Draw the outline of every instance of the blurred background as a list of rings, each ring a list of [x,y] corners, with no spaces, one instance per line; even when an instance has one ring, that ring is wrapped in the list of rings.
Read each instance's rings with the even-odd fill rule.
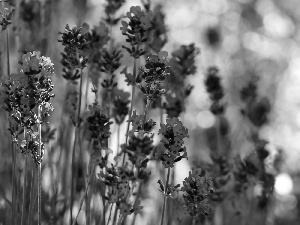
[[[180,115],[183,123],[189,130],[190,137],[186,142],[189,159],[180,161],[176,168],[175,183],[180,183],[188,175],[188,171],[203,162],[210,163],[210,140],[207,133],[215,124],[215,117],[209,109],[211,103],[204,84],[207,67],[218,66],[225,94],[226,110],[225,115],[230,125],[231,155],[240,155],[244,157],[251,153],[253,147],[248,137],[253,127],[241,112],[246,105],[240,98],[240,90],[253,79],[259,78],[257,89],[258,95],[269,100],[270,107],[267,122],[257,128],[260,137],[268,141],[267,149],[270,153],[266,161],[266,168],[274,169],[274,161],[280,161],[276,170],[273,203],[268,212],[267,224],[299,224],[300,218],[300,76],[300,0],[163,0],[151,0],[151,9],[159,5],[164,14],[168,41],[163,49],[170,53],[182,45],[194,44],[201,50],[196,59],[197,73],[189,78],[188,82],[195,86],[186,103],[186,111]],[[61,43],[56,42],[59,38],[58,32],[63,31],[66,24],[80,26],[85,22],[91,27],[98,25],[104,17],[104,0],[16,0],[11,3],[18,6],[9,31],[10,38],[11,72],[16,72],[19,58],[18,49],[23,48],[34,49],[51,58],[55,68],[54,87],[55,97],[52,101],[55,109],[49,120],[51,128],[57,128],[55,139],[49,142],[47,149],[51,149],[51,154],[46,152],[45,165],[56,164],[61,167],[65,163],[57,161],[59,152],[67,157],[64,147],[57,148],[59,142],[73,138],[71,134],[61,133],[62,119],[68,120],[63,107],[68,90],[67,83],[61,76],[62,67],[60,62],[62,49]],[[0,224],[5,224],[4,217],[7,204],[3,196],[10,198],[11,154],[8,148],[9,142],[4,112],[1,113],[0,142],[0,194]],[[152,217],[155,200],[144,200],[145,212],[144,217],[137,217],[137,224],[145,224]],[[6,74],[5,34],[0,32],[1,58],[0,75]],[[112,35],[117,46],[124,44],[126,38],[120,33],[120,24],[112,28]],[[51,166],[45,166],[43,174],[43,187],[46,192],[51,185]],[[143,6],[140,0],[127,0],[117,14],[122,16],[133,6],[138,5]],[[110,147],[115,151],[117,144],[117,127],[113,126]],[[132,68],[132,61],[123,48],[122,70],[125,65]],[[131,90],[124,81],[124,77],[121,75],[117,78],[121,88],[127,91]],[[152,189],[154,199],[161,198],[154,181]],[[158,121],[160,113],[154,110],[150,112],[150,117]],[[93,93],[89,92],[88,104],[93,103]],[[120,128],[125,133],[126,125]],[[121,143],[125,141],[125,136],[121,138]],[[223,224],[221,220],[214,224]]]

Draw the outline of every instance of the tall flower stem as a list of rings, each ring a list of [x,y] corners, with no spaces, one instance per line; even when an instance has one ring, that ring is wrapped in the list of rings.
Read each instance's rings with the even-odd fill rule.
[[[143,120],[143,124],[145,124],[147,116],[147,114],[151,104],[151,100],[147,99],[147,102],[145,108]]]
[[[9,35],[8,26],[5,33],[6,33],[6,47],[7,45],[6,49],[7,65],[7,72],[10,77],[10,59],[9,44]]]
[[[26,147],[25,160],[24,177],[23,194],[22,210],[21,217],[21,225],[24,225],[25,223],[24,215],[25,213],[25,209],[26,195],[27,179],[28,160],[28,156],[27,153],[28,149],[28,145],[26,141]],[[24,128],[24,140],[27,141],[26,138],[26,128]]]
[[[77,214],[74,220],[73,221],[72,225],[75,225],[79,214],[81,210],[84,200],[88,193],[88,191],[92,178],[93,177],[96,165],[95,162],[93,166],[92,165],[92,170],[88,180],[88,182],[85,189],[84,195],[81,199],[79,209]]]
[[[165,186],[164,197],[163,208],[161,220],[161,225],[163,225],[164,219],[165,209],[167,197],[168,186],[169,182],[170,174],[170,168],[168,168],[167,177],[166,183]]]
[[[38,225],[41,225],[41,178],[42,180],[41,172],[41,168],[42,170],[41,164],[42,148],[42,140],[41,134],[42,130],[41,119],[41,107],[39,104],[38,109],[38,114],[39,122],[38,126],[39,144],[38,154],[40,158],[40,161],[38,165]]]
[[[15,207],[16,209],[15,205],[16,187],[15,176],[16,178],[16,155],[15,146],[13,142],[11,143],[12,145],[12,159],[13,163],[12,167],[13,165],[12,182],[12,207],[11,220],[13,225],[15,224]],[[12,136],[11,139],[12,141]]]
[[[13,141],[11,145],[12,159],[13,165],[12,184],[12,204],[11,223],[14,224],[15,224],[15,185],[15,180],[16,172],[15,168],[16,160],[16,156],[15,149]],[[7,71],[7,75],[10,76],[10,58],[9,39],[9,28],[8,26],[5,30],[6,53]],[[4,1],[1,2],[2,8],[3,11],[4,9]],[[9,121],[9,127],[11,130],[12,126],[11,123]],[[13,140],[12,136],[11,139],[12,140]]]
[[[133,75],[134,79],[132,87],[132,95],[131,104],[130,108],[129,117],[131,117],[133,109],[133,104],[135,92],[135,87],[136,73],[136,69],[137,65],[136,58],[134,58]],[[126,138],[126,145],[128,141],[128,134],[130,126],[130,122],[127,123]],[[125,152],[123,156],[123,161],[122,165],[124,166],[125,162],[126,154]]]
[[[111,206],[109,215],[107,223],[107,225],[109,225],[109,224],[111,217],[112,211],[114,204],[114,202]]]
[[[35,201],[35,197],[34,193],[35,193],[34,189],[35,179],[35,172],[34,168],[31,168],[31,178],[30,195],[30,203],[28,213],[28,224],[31,224],[32,213],[32,209],[34,205]]]
[[[120,141],[120,124],[118,124],[117,131],[117,155],[119,155],[119,151]]]
[[[81,106],[82,98],[82,76],[82,68],[80,71],[80,78],[79,97],[79,101],[77,115],[77,121],[75,125],[75,134],[73,146],[72,152],[71,167],[71,190],[70,209],[70,225],[73,224],[73,214],[72,212],[74,200],[74,172],[76,168],[74,164],[75,158],[75,154],[76,144],[77,140],[80,117]]]

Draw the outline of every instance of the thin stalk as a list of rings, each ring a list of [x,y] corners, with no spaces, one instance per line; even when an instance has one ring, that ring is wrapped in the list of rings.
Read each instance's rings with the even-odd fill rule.
[[[196,225],[196,219],[194,218],[192,218],[192,225]]]
[[[119,151],[120,141],[120,124],[118,124],[117,131],[117,155],[119,155]]]
[[[137,65],[136,58],[134,58],[133,74],[134,80],[133,84],[132,85],[132,93],[131,104],[130,108],[129,117],[131,117],[133,109],[133,104],[135,92],[135,87],[136,73],[136,69]],[[130,122],[127,123],[126,136],[126,145],[128,142],[128,134],[130,126]],[[125,152],[123,156],[123,161],[122,165],[124,166],[125,162],[126,154]]]
[[[118,213],[118,209],[117,205],[116,205],[114,213],[113,224],[114,225],[116,224],[117,220]]]
[[[86,83],[87,81],[86,85],[85,94],[85,110],[87,110],[88,104],[88,98],[89,84],[90,70],[90,68],[87,73],[87,78]]]
[[[85,189],[84,196],[81,198],[80,205],[78,212],[74,220],[73,221],[72,225],[75,225],[79,214],[81,210],[83,203],[88,192],[89,186],[91,181],[94,174],[95,169],[96,165],[97,164],[94,164],[90,175],[88,181],[87,185]]]
[[[27,177],[28,161],[28,157],[27,153],[28,149],[28,145],[26,142],[26,147],[25,160],[24,177],[23,195],[22,209],[21,218],[21,224],[23,225],[25,222],[24,216],[25,212],[26,193],[27,181]],[[24,128],[24,140],[27,141],[26,138],[26,128]]]
[[[142,188],[142,182],[139,186],[137,195],[135,201],[135,203],[138,201],[141,194]],[[136,220],[137,215],[135,212],[134,217],[132,221],[131,225],[134,225]]]
[[[73,189],[74,183],[74,170],[76,169],[74,165],[75,157],[75,152],[78,133],[78,123],[80,119],[80,115],[82,98],[82,68],[80,71],[80,81],[79,98],[79,102],[77,114],[77,122],[75,126],[75,134],[73,146],[72,152],[71,171],[71,190],[70,209],[70,225],[73,224],[73,214],[72,212],[74,200],[74,187]]]
[[[147,116],[148,111],[151,104],[151,100],[147,99],[147,101],[144,113],[143,122],[143,126],[145,124]]]
[[[111,206],[109,216],[107,223],[107,225],[109,225],[109,224],[111,217],[112,211],[114,204],[114,202]]]
[[[41,171],[42,167],[41,166],[42,162],[41,161],[41,157],[40,159],[40,163],[38,165],[38,225],[41,225],[41,178],[42,180]],[[40,121],[38,127],[39,139],[39,148],[38,153],[39,157],[43,156],[42,155],[42,151],[41,149],[42,145],[41,138],[42,140],[41,134],[42,130],[41,121]],[[41,119],[41,108],[42,107],[38,106],[38,116],[39,120],[42,120]]]
[[[12,224],[15,224],[15,186],[15,178],[16,170],[15,172],[16,157],[15,150],[13,142],[12,143],[12,157],[13,165],[12,184],[12,209],[11,218]],[[10,59],[9,40],[9,27],[7,27],[5,31],[6,41],[6,49],[7,67],[7,75],[10,76]],[[2,8],[2,12],[4,9],[4,1],[1,2]],[[9,127],[11,128],[11,123],[9,123]]]
[[[17,187],[20,187],[21,179],[21,174],[22,170],[20,169],[18,169],[19,174],[17,183]],[[16,194],[16,208],[19,208],[18,200],[19,198],[19,192],[17,189]],[[18,213],[16,213],[16,218],[15,219],[17,220],[17,224],[19,224],[18,215]]]
[[[106,219],[106,213],[105,200],[104,196],[102,196],[103,210],[103,217],[102,224],[105,225],[106,225],[106,221],[105,223]],[[104,191],[106,187],[105,188],[105,184],[103,184],[104,186]],[[105,191],[104,194],[105,196]]]
[[[32,173],[31,179],[30,194],[30,202],[28,214],[28,224],[31,224],[32,213],[32,209],[34,204],[33,194],[34,190],[34,186],[35,176],[34,170],[35,169],[31,168],[31,175]]]
[[[86,205],[85,209],[86,219],[86,225],[90,225],[91,215],[91,209],[90,204],[91,200],[92,190],[90,192],[84,195],[85,201],[85,205]],[[88,177],[89,177],[94,173],[95,167],[95,165],[93,168],[92,153],[92,149],[91,149],[94,143],[94,139],[92,139],[92,140],[89,144],[88,148],[90,153],[90,160],[88,164],[88,170],[87,168]],[[90,180],[88,179],[87,187],[88,186],[90,185],[91,187],[90,189],[94,188],[93,187],[93,180]]]
[[[9,44],[9,33],[8,29],[9,29],[7,26],[6,31],[6,44],[7,48],[6,48],[7,64],[7,71],[9,77],[10,75],[10,59]]]
[[[11,220],[13,225],[15,224],[15,207],[16,209],[15,205],[16,191],[16,184],[15,180],[16,174],[16,155],[15,146],[13,142],[12,143],[12,154],[13,166],[12,183],[12,207]],[[11,138],[12,140],[12,137]]]
[[[168,168],[167,179],[165,186],[164,197],[163,208],[161,220],[161,225],[163,225],[164,219],[165,209],[167,197],[167,192],[170,175],[170,168]]]

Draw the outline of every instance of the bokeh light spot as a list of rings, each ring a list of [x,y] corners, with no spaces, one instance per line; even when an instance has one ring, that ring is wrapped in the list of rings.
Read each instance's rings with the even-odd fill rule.
[[[215,118],[213,114],[210,111],[206,110],[207,111],[202,111],[198,113],[197,118],[197,123],[201,128],[205,129],[209,128],[213,126],[215,122]]]
[[[284,173],[280,173],[276,178],[275,185],[275,190],[277,194],[282,195],[287,195],[291,193],[293,189],[293,182],[291,178],[288,174]]]

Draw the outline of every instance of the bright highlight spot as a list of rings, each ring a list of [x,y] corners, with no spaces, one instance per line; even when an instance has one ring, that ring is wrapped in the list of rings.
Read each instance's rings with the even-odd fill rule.
[[[198,126],[199,126],[204,129],[205,129],[209,128],[213,126],[215,122],[215,118],[213,114],[210,111],[206,110],[207,111],[202,111],[198,113],[197,118],[197,122]]]
[[[287,195],[291,193],[293,189],[293,182],[291,178],[288,174],[284,173],[281,174],[280,174],[276,177],[275,186],[275,190],[277,194],[282,195]]]

